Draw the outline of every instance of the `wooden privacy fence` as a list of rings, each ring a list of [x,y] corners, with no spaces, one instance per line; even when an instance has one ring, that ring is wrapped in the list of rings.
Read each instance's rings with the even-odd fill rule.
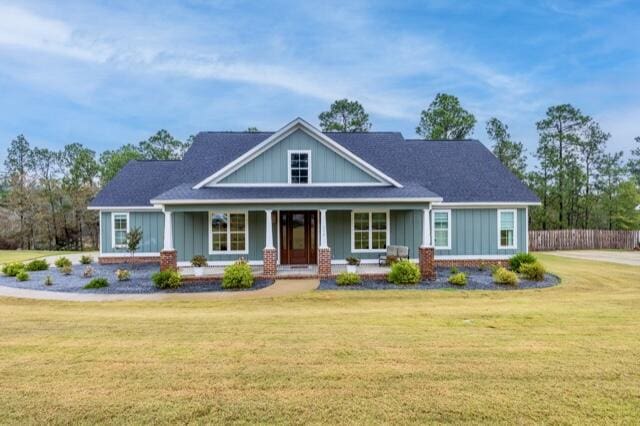
[[[529,249],[533,251],[556,250],[589,249],[624,249],[631,250],[637,246],[640,235],[638,231],[588,230],[558,230],[536,231],[529,231]]]

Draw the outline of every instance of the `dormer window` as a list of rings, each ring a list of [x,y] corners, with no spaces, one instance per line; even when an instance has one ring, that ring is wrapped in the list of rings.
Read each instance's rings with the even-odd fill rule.
[[[288,181],[289,184],[307,184],[311,182],[311,151],[307,150],[301,151],[292,151],[288,151],[289,156],[288,163],[289,168]]]

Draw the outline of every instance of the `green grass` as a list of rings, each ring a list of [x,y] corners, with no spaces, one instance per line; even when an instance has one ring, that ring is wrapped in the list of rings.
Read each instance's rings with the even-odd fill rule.
[[[537,423],[637,423],[640,413],[640,268],[541,255],[544,264],[564,280],[559,287],[541,290],[479,292],[475,291],[351,291],[315,292],[301,296],[272,299],[169,302],[66,303],[0,298],[0,423],[273,423],[423,423],[427,422],[528,424]]]
[[[7,263],[16,262],[22,262],[31,260],[47,256],[58,255],[62,255],[76,253],[72,251],[55,251],[33,250],[0,250],[0,265]]]

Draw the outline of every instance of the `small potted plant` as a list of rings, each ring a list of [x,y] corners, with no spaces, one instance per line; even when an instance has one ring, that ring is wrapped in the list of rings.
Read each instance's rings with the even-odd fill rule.
[[[358,267],[360,263],[360,259],[352,256],[350,256],[345,259],[347,263],[347,272],[352,273],[357,273],[357,267]]]
[[[195,277],[196,276],[202,276],[204,273],[204,269],[207,265],[207,260],[204,256],[200,255],[197,255],[192,258],[191,263],[193,267]]]

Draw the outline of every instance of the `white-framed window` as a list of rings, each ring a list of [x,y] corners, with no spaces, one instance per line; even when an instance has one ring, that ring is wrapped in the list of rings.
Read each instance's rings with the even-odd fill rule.
[[[126,239],[127,241],[127,234],[129,231],[129,212],[114,212],[111,214],[112,222],[112,248],[122,248],[127,246]]]
[[[497,210],[498,224],[498,249],[513,249],[517,248],[517,210],[513,209]]]
[[[384,252],[390,240],[389,225],[389,211],[352,211],[351,222],[351,230],[352,252]]]
[[[306,184],[311,183],[312,179],[311,158],[311,150],[288,150],[288,184]]]
[[[248,212],[211,211],[209,214],[209,254],[248,254]]]
[[[437,249],[451,249],[451,210],[432,210],[432,223],[434,247]]]

